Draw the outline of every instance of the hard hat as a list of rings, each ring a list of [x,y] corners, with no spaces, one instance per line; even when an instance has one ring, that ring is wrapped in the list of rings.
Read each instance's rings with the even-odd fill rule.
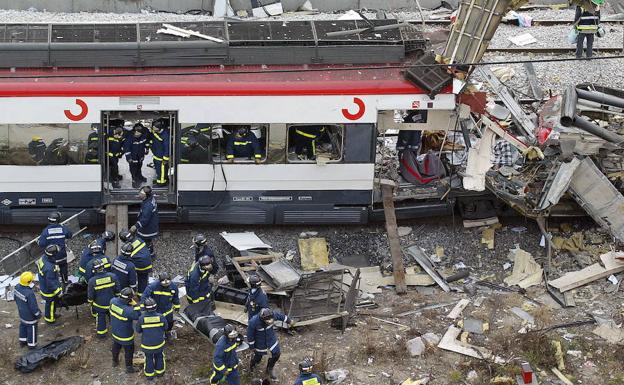
[[[155,300],[153,298],[149,297],[144,302],[144,308],[148,311],[150,311],[155,310],[157,305]]]
[[[60,212],[56,211],[49,213],[47,220],[51,223],[56,223],[60,221],[61,220],[61,216]]]
[[[591,0],[592,3],[596,5],[600,6],[604,4],[604,0]]]
[[[124,242],[128,242],[132,241],[134,237],[132,233],[130,231],[126,230],[121,230],[118,235],[119,235],[119,239]]]
[[[100,273],[104,271],[104,265],[105,265],[103,260],[98,258],[99,259],[95,259],[93,265],[93,271],[97,273]]]
[[[171,282],[171,276],[170,274],[166,272],[163,272],[159,274],[159,281],[161,285],[166,287],[170,286]]]
[[[306,358],[299,363],[299,369],[301,373],[310,373],[312,372],[313,364],[312,360],[308,358]]]
[[[113,131],[113,136],[123,136],[123,128],[119,127],[116,127]]]
[[[134,296],[134,292],[132,288],[129,287],[123,288],[120,293],[120,298],[128,303],[132,300]]]
[[[49,256],[53,256],[57,254],[60,250],[60,247],[57,245],[53,244],[46,246],[44,253],[45,251],[45,255]]]
[[[131,256],[133,249],[133,248],[132,244],[128,242],[123,245],[121,249],[121,254],[125,256]]]
[[[19,283],[24,286],[28,286],[33,281],[34,277],[33,273],[29,271],[24,271],[20,276],[20,278]]]
[[[207,239],[204,234],[198,234],[193,237],[193,243],[199,247],[199,246],[203,246],[206,245],[207,241]]]
[[[259,288],[261,285],[262,281],[260,277],[256,274],[254,274],[249,276],[249,281],[250,287],[255,288]]]
[[[224,328],[224,333],[229,339],[233,339],[237,337],[239,333],[238,332],[235,327],[231,324],[226,324]]]
[[[102,233],[101,237],[108,242],[113,241],[115,238],[115,233],[110,231],[106,231]]]
[[[36,136],[32,136],[32,141],[38,141],[42,140],[42,137],[35,135]]]
[[[262,321],[266,323],[273,323],[274,315],[273,311],[269,308],[262,308],[259,314]]]
[[[152,188],[149,186],[142,186],[139,191],[139,193],[143,193],[148,198],[152,196]]]
[[[205,271],[207,270],[211,270],[212,268],[212,259],[210,256],[206,255],[205,255],[201,257],[198,262],[200,266],[201,269]]]
[[[90,242],[88,246],[91,253],[95,254],[97,253],[101,253],[103,249],[101,245],[98,241],[99,240],[94,240]]]

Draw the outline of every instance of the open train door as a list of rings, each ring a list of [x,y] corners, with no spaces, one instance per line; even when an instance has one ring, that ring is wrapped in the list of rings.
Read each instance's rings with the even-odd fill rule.
[[[177,135],[177,111],[140,111],[106,111],[102,113],[102,129],[100,133],[102,159],[102,182],[103,200],[105,204],[138,203],[137,189],[142,186],[151,186],[159,203],[176,204],[176,178],[175,171],[176,149],[175,142]],[[158,132],[155,127],[163,131]]]

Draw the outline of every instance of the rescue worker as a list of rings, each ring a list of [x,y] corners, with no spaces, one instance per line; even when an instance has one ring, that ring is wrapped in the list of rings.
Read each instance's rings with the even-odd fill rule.
[[[157,305],[156,311],[167,318],[168,327],[166,331],[169,333],[172,329],[174,325],[174,321],[173,312],[180,310],[180,304],[178,288],[176,284],[172,282],[171,277],[169,273],[164,272],[159,275],[159,279],[149,284],[141,297],[143,302],[148,298],[153,298]]]
[[[166,367],[164,351],[165,339],[165,333],[168,328],[168,323],[165,317],[156,312],[157,305],[154,299],[149,298],[142,304],[145,310],[138,320],[135,327],[135,331],[142,334],[142,338],[141,347],[145,355],[144,374],[148,380],[153,380],[154,375],[163,377]]]
[[[84,163],[87,164],[98,164],[99,162],[99,158],[98,149],[96,148],[92,147],[88,148],[86,153]]]
[[[316,160],[316,141],[325,131],[325,126],[303,126],[295,129],[294,143],[295,145],[295,152],[298,157],[302,158],[305,150],[306,154],[308,160]]]
[[[300,373],[298,377],[293,385],[321,385],[321,381],[320,377],[312,372],[313,367],[313,363],[311,359],[306,358],[301,362],[299,364],[299,369]]]
[[[87,290],[88,301],[91,305],[91,311],[96,320],[96,332],[98,338],[105,338],[108,331],[107,324],[107,319],[109,315],[110,302],[120,291],[119,283],[115,275],[110,272],[105,272],[104,263],[101,259],[95,259],[93,267],[95,274],[88,282],[88,292]]]
[[[92,264],[89,264],[90,261],[97,258],[101,259],[105,259],[105,268],[110,269],[111,265],[109,259],[104,254],[104,247],[106,243],[103,237],[90,242],[86,248],[83,251],[79,262],[78,273],[79,278],[83,278],[87,283],[92,274]]]
[[[28,145],[28,152],[35,163],[38,164],[43,160],[47,147],[42,137],[38,136],[32,136],[32,140]]]
[[[132,188],[139,188],[143,182],[148,181],[142,174],[142,167],[145,156],[149,150],[147,143],[147,136],[146,131],[141,123],[137,123],[133,128],[132,133],[126,139],[124,143],[124,151],[130,170],[132,177]]]
[[[238,369],[239,361],[236,350],[242,341],[240,334],[233,325],[227,324],[224,328],[224,333],[219,339],[216,344],[213,357],[213,371],[210,380],[210,385],[216,385],[226,380],[228,385],[241,385],[240,378]]]
[[[14,287],[14,297],[17,307],[20,320],[19,331],[19,337],[20,347],[28,346],[29,349],[34,349],[37,345],[38,321],[41,317],[41,315],[33,289],[34,285],[34,274],[29,271],[25,271],[20,275],[19,284]]]
[[[154,242],[159,234],[159,217],[157,203],[150,186],[144,186],[139,189],[138,197],[141,199],[141,205],[140,210],[136,224],[129,229],[132,234],[136,233],[140,238],[144,240],[149,249],[152,261],[155,259]]]
[[[61,138],[55,138],[46,149],[42,160],[39,164],[48,165],[66,165],[68,157],[68,143],[65,139]]]
[[[95,275],[94,266],[96,261],[100,260],[104,264],[104,268],[105,272],[110,272],[112,267],[111,259],[107,256],[106,256],[100,251],[95,254],[92,254],[93,258],[88,261],[85,267],[85,271],[82,276],[82,280],[87,283],[88,283],[91,278]]]
[[[245,306],[245,310],[248,315],[248,321],[260,312],[261,309],[269,307],[268,299],[261,287],[262,280],[258,275],[254,274],[249,276],[249,281],[250,289],[246,301]]]
[[[271,357],[268,360],[266,372],[273,381],[277,379],[274,369],[276,362],[279,360],[281,352],[278,339],[274,327],[274,321],[277,320],[284,322],[291,326],[295,323],[286,316],[278,312],[275,312],[269,308],[262,308],[260,312],[249,321],[247,331],[247,338],[250,349],[254,349],[254,354],[251,359],[250,366],[250,370],[253,371],[255,366],[261,362],[263,356],[270,353]]]
[[[262,152],[259,141],[256,137],[250,130],[249,126],[241,126],[236,129],[235,134],[230,136],[226,144],[226,158],[229,162],[233,162],[235,158],[241,158],[254,159],[257,164],[261,163],[262,156]]]
[[[119,172],[118,163],[124,152],[125,141],[124,138],[124,131],[122,127],[115,127],[111,136],[108,137],[108,152],[107,152],[109,167],[109,177],[113,188],[121,188],[119,181],[123,178],[122,177]]]
[[[112,366],[116,368],[119,364],[119,355],[122,348],[124,349],[124,353],[126,373],[132,373],[136,372],[133,366],[133,356],[135,348],[134,343],[134,334],[133,321],[139,320],[140,314],[140,308],[134,300],[134,292],[131,288],[127,287],[121,290],[119,297],[112,298],[110,302],[111,329],[112,341]]]
[[[212,259],[214,259],[214,254],[211,248],[207,244],[207,237],[203,234],[196,234],[192,240],[194,245],[193,245],[195,256],[195,263],[204,255],[208,256]]]
[[[167,122],[161,118],[153,122],[152,128],[151,149],[154,161],[154,166],[156,173],[156,178],[152,183],[157,187],[163,187],[167,185],[169,158],[170,137],[169,130],[167,127]]]
[[[91,132],[88,136],[87,140],[87,144],[88,148],[96,148],[96,150],[99,146],[99,130],[100,124],[92,124],[91,127]]]
[[[59,251],[57,255],[54,255],[51,261],[59,266],[61,276],[64,284],[68,283],[68,271],[66,245],[66,239],[71,239],[73,235],[69,228],[61,224],[61,214],[57,210],[48,215],[48,220],[49,224],[42,232],[38,240],[38,244],[43,250],[49,245],[59,245]]]
[[[62,292],[62,287],[59,275],[59,267],[53,261],[54,256],[59,252],[60,247],[55,244],[50,244],[44,249],[44,254],[37,262],[38,276],[40,293],[45,301],[44,312],[44,319],[48,324],[52,324],[56,322],[56,305]]]
[[[148,285],[149,275],[153,268],[151,255],[146,243],[139,237],[126,230],[119,231],[120,240],[127,243],[131,243],[133,249],[131,255],[137,275],[138,295],[140,296]]]
[[[187,292],[186,296],[189,304],[194,304],[211,299],[212,289],[212,285],[210,281],[210,275],[215,270],[213,266],[213,258],[206,255],[201,257],[198,261],[193,264],[187,275],[185,282],[186,292]]]
[[[137,288],[137,275],[134,263],[131,258],[133,248],[130,243],[125,243],[121,249],[121,254],[113,261],[111,272],[116,275],[118,281],[121,288],[129,287],[135,291]]]
[[[592,57],[593,51],[592,53],[593,48],[594,36],[598,31],[600,20],[600,11],[599,6],[604,4],[604,0],[591,0],[591,4],[595,5],[595,9],[586,9],[580,6],[576,6],[575,23],[576,29],[578,33],[577,37],[576,58],[581,58],[584,44],[584,40],[587,40],[586,53],[586,57],[588,58]]]
[[[180,159],[181,163],[196,164],[204,164],[209,163],[210,158],[210,154],[209,149],[201,145],[196,136],[189,136],[187,140],[183,145]]]

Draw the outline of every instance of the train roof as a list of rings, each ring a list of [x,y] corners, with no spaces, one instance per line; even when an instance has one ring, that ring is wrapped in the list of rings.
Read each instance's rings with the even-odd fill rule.
[[[404,68],[397,66],[373,66],[359,67],[340,65],[332,66],[243,66],[185,67],[137,69],[105,69],[95,70],[77,69],[0,71],[0,97],[59,96],[281,96],[326,95],[368,95],[423,94],[428,93],[405,79],[403,73]],[[450,92],[449,87],[441,92]]]

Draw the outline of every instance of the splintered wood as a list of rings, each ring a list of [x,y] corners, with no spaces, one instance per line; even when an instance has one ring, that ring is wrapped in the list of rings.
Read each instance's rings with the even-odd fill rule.
[[[562,292],[568,291],[579,287],[599,279],[624,271],[624,262],[620,259],[624,254],[621,252],[609,252],[600,256],[601,261],[603,265],[596,263],[581,270],[567,273],[559,278],[549,282],[550,285],[558,289]]]

